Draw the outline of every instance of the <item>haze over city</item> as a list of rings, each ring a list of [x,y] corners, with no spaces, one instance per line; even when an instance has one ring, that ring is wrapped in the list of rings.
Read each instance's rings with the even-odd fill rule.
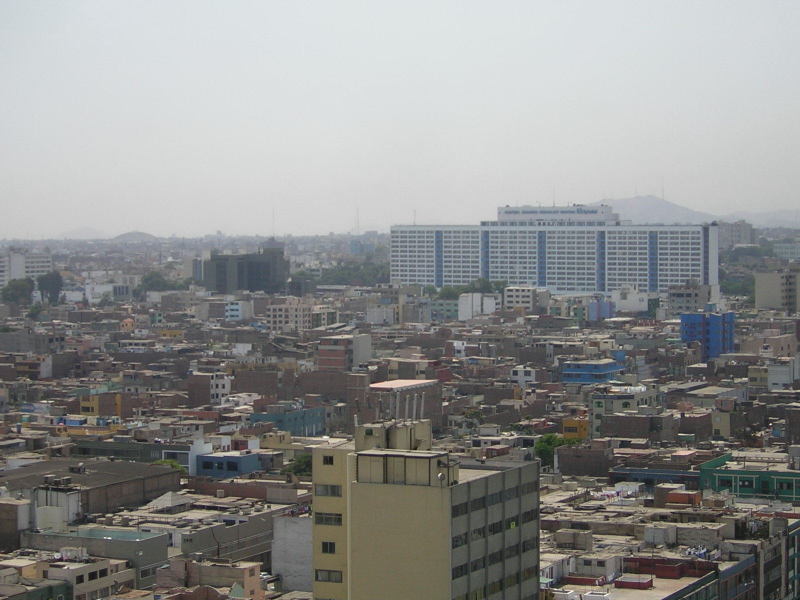
[[[594,3],[524,2],[283,3],[269,2],[51,2],[5,1],[0,6],[0,185],[3,209],[0,238],[41,238],[89,229],[108,236],[136,229],[159,235],[244,234],[313,234],[373,229],[385,231],[394,223],[472,223],[492,217],[497,204],[589,203],[652,193],[687,207],[721,215],[743,210],[794,209],[800,184],[799,56],[800,5],[795,2],[612,2]]]

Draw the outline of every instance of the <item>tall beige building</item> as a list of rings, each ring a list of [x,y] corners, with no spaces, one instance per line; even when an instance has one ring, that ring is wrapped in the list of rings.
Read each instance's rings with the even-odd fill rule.
[[[538,492],[538,462],[461,463],[446,452],[432,448],[431,421],[387,421],[358,426],[354,440],[334,440],[313,449],[314,497],[314,593],[316,600],[388,600],[429,599],[467,600],[534,599],[538,597],[539,533]]]
[[[755,303],[757,309],[770,309],[782,311],[792,314],[800,312],[800,294],[798,294],[800,273],[800,267],[795,266],[779,271],[771,272],[755,272]]]

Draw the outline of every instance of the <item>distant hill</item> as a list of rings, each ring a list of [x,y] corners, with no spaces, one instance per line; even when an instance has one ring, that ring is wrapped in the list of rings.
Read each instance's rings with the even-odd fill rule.
[[[157,237],[147,233],[138,231],[132,231],[124,233],[112,238],[115,241],[133,243],[140,242],[158,241]]]
[[[635,224],[700,224],[718,220],[730,222],[738,220],[745,220],[757,227],[787,227],[800,228],[800,210],[748,211],[739,211],[723,215],[716,215],[691,209],[655,196],[648,195],[628,198],[606,199],[593,204],[608,204],[619,214],[621,219],[630,221]]]
[[[655,196],[648,195],[617,199],[606,199],[594,204],[606,204],[614,208],[622,220],[628,220],[635,224],[700,224],[720,218],[711,214],[690,209]]]

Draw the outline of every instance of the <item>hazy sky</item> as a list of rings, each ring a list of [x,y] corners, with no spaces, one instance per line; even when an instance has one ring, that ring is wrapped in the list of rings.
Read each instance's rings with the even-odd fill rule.
[[[192,235],[215,232],[269,235],[274,232],[299,234],[353,231],[358,210],[361,229],[387,229],[393,223],[420,223],[472,223],[493,217],[498,204],[595,202],[599,199],[665,191],[668,200],[715,213],[752,209],[798,208],[800,197],[800,1],[748,1],[452,1],[152,1],[0,0],[0,237],[53,237],[83,226],[111,234],[137,229],[160,235]]]

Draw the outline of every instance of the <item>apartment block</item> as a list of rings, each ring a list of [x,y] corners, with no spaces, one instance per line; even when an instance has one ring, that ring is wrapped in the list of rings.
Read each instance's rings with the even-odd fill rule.
[[[767,309],[783,311],[789,314],[794,314],[800,312],[800,295],[798,295],[798,278],[800,274],[800,266],[773,272],[755,272],[755,300],[757,309]]]
[[[371,336],[367,334],[357,334],[355,335],[339,335],[320,338],[317,359],[318,369],[322,371],[350,371],[355,367],[371,358],[372,354],[372,343]]]
[[[480,278],[506,282],[510,285],[531,285],[557,292],[609,292],[626,285],[635,285],[650,292],[666,292],[670,286],[694,280],[707,285],[718,285],[718,229],[716,225],[624,225],[609,206],[575,206],[541,207],[524,206],[499,208],[497,221],[484,221],[479,225],[438,226],[398,225],[391,228],[390,268],[392,282],[442,286],[468,284]]]
[[[540,290],[531,285],[505,286],[503,293],[503,308],[508,310],[521,309],[530,314],[538,309],[546,309],[550,298],[550,293],[546,290]]]
[[[718,357],[722,354],[733,352],[734,346],[735,313],[731,312],[722,313],[702,312],[681,314],[681,339],[684,343],[699,342],[702,348],[702,361],[707,361],[712,358]]]
[[[11,280],[18,279],[31,278],[35,280],[38,276],[43,275],[54,270],[54,265],[52,257],[49,253],[39,253],[20,250],[9,250],[0,254],[0,287],[4,286]]]
[[[423,421],[386,421],[358,426],[354,441],[333,441],[313,448],[314,498],[314,598],[337,600],[448,598],[455,600],[475,598],[538,599],[539,555],[538,462],[500,462],[493,464],[459,462],[446,451],[431,448],[431,422]]]

